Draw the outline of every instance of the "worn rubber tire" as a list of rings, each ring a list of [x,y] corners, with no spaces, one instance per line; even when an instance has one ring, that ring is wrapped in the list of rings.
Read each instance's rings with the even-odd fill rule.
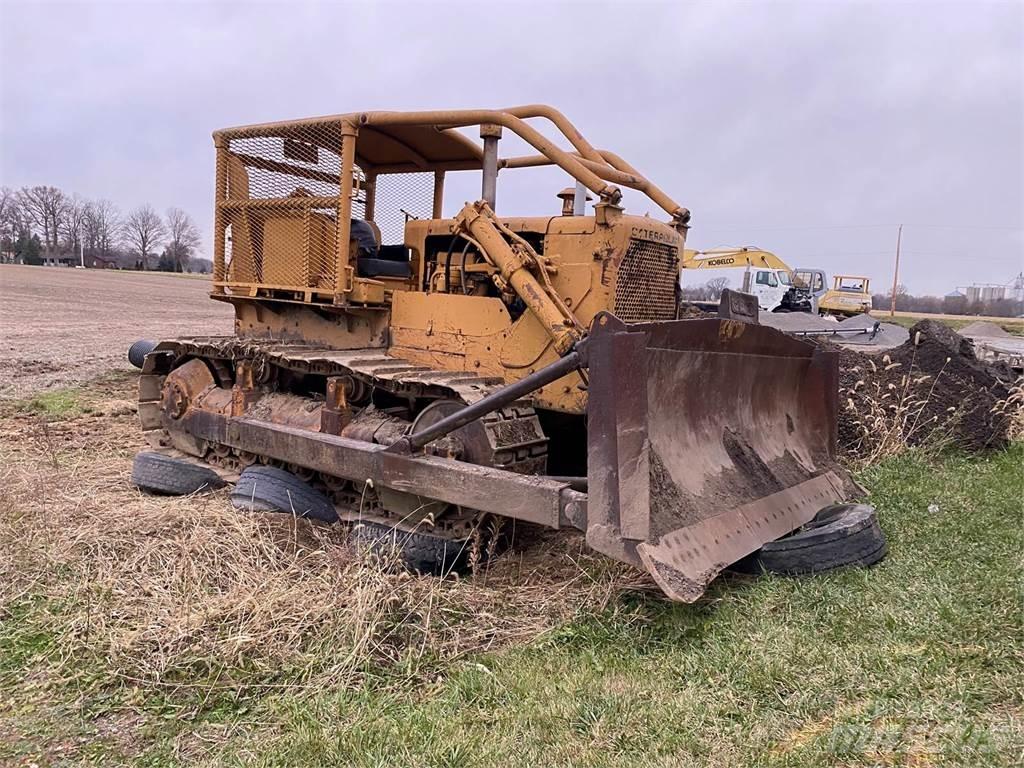
[[[226,483],[211,469],[188,461],[154,452],[140,452],[134,458],[131,479],[133,485],[146,492],[163,495],[187,495],[201,491],[219,488]]]
[[[143,366],[146,355],[150,353],[156,346],[156,342],[145,340],[138,340],[130,346],[127,354],[129,362],[135,367],[141,369]]]
[[[735,564],[733,570],[748,573],[807,574],[820,573],[851,566],[865,567],[880,561],[887,554],[887,543],[873,508],[863,504],[836,504],[823,509],[810,522],[795,533],[764,545],[761,549]]]
[[[231,494],[231,502],[236,508],[249,511],[281,512],[331,523],[338,519],[334,505],[327,497],[293,474],[281,468],[262,465],[253,465],[243,470],[237,483]]]
[[[469,557],[471,546],[470,539],[454,540],[420,532],[412,533],[376,523],[360,522],[354,526],[351,535],[357,546],[387,562],[396,561],[406,569],[423,575],[444,576],[454,573],[463,574],[470,569]]]

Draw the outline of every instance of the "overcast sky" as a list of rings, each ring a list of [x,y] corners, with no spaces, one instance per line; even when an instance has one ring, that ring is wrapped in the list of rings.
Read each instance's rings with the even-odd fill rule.
[[[694,212],[689,242],[697,248],[753,244],[776,252],[789,263],[870,275],[879,289],[890,285],[897,224],[904,223],[902,280],[913,292],[941,294],[971,282],[1007,282],[1024,264],[1024,3],[868,3],[864,2],[611,4],[585,3],[360,4],[22,3],[0,0],[0,185],[51,184],[86,197],[110,199],[125,209],[146,201],[161,211],[174,204],[191,212],[210,241],[213,170],[212,129],[245,123],[369,109],[496,107],[542,102],[560,107],[596,146],[615,150]],[[504,172],[499,182],[498,211],[507,215],[555,213],[566,177],[556,170]],[[446,213],[478,194],[476,179],[450,183]],[[503,139],[503,155],[520,152]]]

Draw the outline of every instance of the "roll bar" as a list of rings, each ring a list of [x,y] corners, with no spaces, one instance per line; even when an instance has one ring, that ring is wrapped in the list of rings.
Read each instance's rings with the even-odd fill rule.
[[[643,192],[679,225],[686,225],[691,214],[619,156],[609,151],[595,149],[563,114],[548,105],[525,105],[501,110],[448,110],[417,112],[367,112],[359,115],[359,125],[432,125],[443,131],[476,125],[498,125],[510,130],[536,149],[539,155],[500,159],[498,168],[509,168],[557,165],[608,203],[617,203],[621,198],[621,192],[611,184],[620,184]],[[524,121],[531,118],[543,118],[551,122],[577,151],[567,153]]]
[[[617,205],[621,199],[620,185],[641,191],[671,217],[673,227],[686,228],[691,214],[619,156],[594,147],[562,113],[549,106],[533,104],[496,110],[372,111],[250,125],[214,131],[217,160],[214,266],[215,292],[222,291],[225,277],[225,214],[234,206],[276,205],[276,201],[239,201],[228,198],[227,171],[230,140],[256,137],[301,136],[326,128],[332,147],[337,139],[341,166],[338,173],[337,229],[333,293],[335,303],[345,303],[345,295],[353,289],[354,275],[349,252],[350,225],[354,167],[360,164],[369,179],[366,206],[372,212],[376,176],[387,173],[434,171],[435,177],[433,207],[434,217],[439,219],[445,170],[484,170],[484,196],[493,205],[495,184],[498,169],[556,165],[601,198],[601,205]],[[357,140],[361,129],[369,131],[400,125],[405,129],[386,136],[397,150],[394,157],[375,158],[378,164],[368,163],[357,151]],[[535,149],[539,154],[498,159],[496,141],[505,127]],[[334,180],[326,174],[272,160],[243,156],[244,161],[270,170],[323,180]],[[565,151],[525,121],[531,119],[547,119],[572,146],[574,151]],[[479,125],[486,152],[467,136],[453,129]],[[443,146],[438,146],[437,133],[445,135]]]

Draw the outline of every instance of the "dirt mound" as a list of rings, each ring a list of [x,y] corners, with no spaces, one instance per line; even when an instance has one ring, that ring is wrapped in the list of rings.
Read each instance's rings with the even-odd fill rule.
[[[867,313],[847,318],[839,323],[839,328],[844,330],[861,329],[874,329],[877,323],[877,328],[873,336],[867,335],[852,335],[842,337],[844,345],[854,344],[873,347],[877,349],[885,349],[899,346],[907,341],[909,336],[907,329],[896,324],[881,322]]]
[[[831,332],[839,327],[839,323],[832,319],[824,318],[816,314],[804,312],[791,312],[777,313],[761,311],[759,315],[759,323],[787,332],[794,331],[820,331],[824,333]]]
[[[947,326],[934,320],[922,320],[912,327],[908,341],[882,355],[867,355],[848,348],[840,348],[840,403],[839,436],[840,450],[848,455],[862,458],[895,452],[907,445],[947,442],[967,450],[978,451],[1005,447],[1010,418],[994,408],[1010,394],[1008,372],[977,359],[972,344]]]
[[[879,320],[867,313],[854,315],[841,320],[838,324],[840,328],[872,328]]]
[[[788,313],[775,313],[761,311],[759,318],[760,323],[777,329],[789,334],[819,336],[841,345],[869,346],[878,349],[895,347],[905,342],[908,337],[908,331],[901,326],[880,322],[873,316],[866,314],[857,315],[838,321],[809,313],[796,312]],[[874,329],[876,333],[845,333],[858,330],[869,331]]]
[[[984,321],[976,321],[966,326],[959,331],[960,335],[966,337],[1005,338],[1009,338],[1013,336],[1000,326],[990,322]]]

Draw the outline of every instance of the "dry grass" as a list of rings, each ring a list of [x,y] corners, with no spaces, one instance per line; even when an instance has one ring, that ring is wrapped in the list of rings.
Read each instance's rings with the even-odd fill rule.
[[[123,360],[118,334],[137,334],[137,315],[123,309],[145,305],[140,279],[121,276],[125,301],[103,300],[106,314],[73,312],[77,340],[91,349],[68,349],[66,332],[48,345],[27,334],[6,371],[28,401],[0,403],[0,764],[126,764],[407,765],[878,764],[872,738],[836,753],[835,733],[873,733],[853,710],[827,734],[816,727],[842,702],[873,701],[890,712],[942,714],[954,765],[1002,764],[963,741],[980,734],[982,747],[1014,737],[1002,719],[1019,724],[1020,612],[1016,595],[1021,453],[930,465],[915,453],[871,468],[867,478],[893,548],[880,567],[805,580],[767,579],[720,584],[696,607],[661,600],[619,600],[624,592],[653,590],[646,576],[585,550],[579,536],[520,534],[520,545],[467,580],[415,578],[369,562],[353,551],[343,528],[233,511],[224,492],[190,498],[142,496],[127,484],[131,458],[142,445],[131,413],[135,378],[126,372],[79,389],[38,391],[40,383],[76,383]],[[896,452],[917,429],[913,409],[935,383],[909,379],[906,387],[856,393],[885,436],[876,456]],[[100,301],[91,293],[51,286],[55,271],[37,270],[40,290],[12,309],[21,323],[73,294]],[[772,749],[795,733],[804,735],[782,755]],[[183,327],[209,327],[177,313]],[[33,360],[43,347],[57,360]],[[1023,404],[1020,387],[1006,408]]]
[[[948,446],[958,420],[955,409],[949,409],[949,415],[939,423],[938,417],[925,415],[936,385],[945,372],[945,364],[934,376],[915,368],[916,353],[908,368],[884,354],[877,363],[868,357],[863,368],[853,368],[860,374],[853,386],[840,388],[840,399],[856,432],[844,441],[849,463],[858,467],[866,467],[902,453],[912,445],[937,450]],[[878,375],[902,370],[901,376]]]
[[[719,583],[699,605],[682,606],[659,599],[619,599],[624,591],[651,589],[645,576],[584,550],[579,537],[533,536],[465,581],[403,576],[362,559],[350,546],[344,528],[231,510],[226,492],[186,498],[145,497],[127,484],[131,458],[141,444],[130,411],[131,378],[121,376],[92,387],[0,406],[0,763],[21,764],[490,765],[875,765],[881,750],[928,723],[938,723],[925,746],[955,765],[1001,765],[1000,750],[1014,738],[1019,696],[1019,605],[1012,595],[1020,492],[1019,450],[987,460],[927,464],[917,452],[873,467],[866,475],[893,549],[880,567],[805,580],[761,579]],[[872,712],[902,719],[892,739],[875,731]],[[832,717],[837,701],[872,704]],[[950,567],[951,546],[963,555]]]
[[[643,575],[584,551],[579,538],[538,536],[526,553],[500,557],[467,580],[415,577],[370,561],[350,547],[346,529],[277,515],[238,513],[223,492],[187,498],[146,497],[128,486],[129,461],[140,443],[133,420],[106,415],[124,402],[116,407],[81,405],[94,413],[57,420],[22,410],[2,414],[0,460],[5,476],[0,498],[0,577],[4,607],[16,604],[23,594],[46,599],[61,637],[61,668],[70,676],[88,658],[101,658],[117,678],[146,684],[227,686],[236,673],[270,686],[342,686],[358,682],[369,669],[398,665],[417,676],[465,654],[532,640],[579,612],[602,611],[621,590],[650,586]]]
[[[1018,378],[1012,387],[1010,387],[1008,396],[996,404],[992,411],[1008,417],[1008,438],[1013,441],[1024,440],[1024,376]]]

